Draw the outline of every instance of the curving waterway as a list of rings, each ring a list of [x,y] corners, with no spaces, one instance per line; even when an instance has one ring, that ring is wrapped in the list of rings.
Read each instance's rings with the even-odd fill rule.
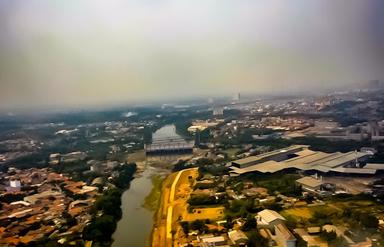
[[[113,236],[114,241],[112,247],[142,247],[150,246],[150,237],[153,224],[153,220],[154,212],[151,211],[143,207],[144,200],[153,188],[152,179],[152,175],[164,174],[164,169],[154,167],[147,165],[143,173],[138,177],[131,181],[130,188],[123,193],[122,198],[122,218],[118,223],[117,228]],[[157,130],[153,135],[153,139],[168,137],[173,137],[177,136],[174,125],[167,125]]]
[[[150,234],[153,222],[153,213],[142,206],[145,198],[150,192],[152,188],[152,183],[151,176],[156,173],[156,168],[148,167],[139,178],[135,178],[131,183],[131,187],[122,194],[122,211],[123,213],[122,218],[118,223],[117,228],[113,236],[114,241],[112,245],[114,247],[131,247],[150,246]]]

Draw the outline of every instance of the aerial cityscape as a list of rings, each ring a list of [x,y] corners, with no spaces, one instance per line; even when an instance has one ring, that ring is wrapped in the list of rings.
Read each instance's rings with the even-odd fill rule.
[[[238,247],[384,247],[384,52],[384,3],[378,0],[306,1],[158,0],[149,1],[127,0],[95,1],[0,0],[0,247]]]

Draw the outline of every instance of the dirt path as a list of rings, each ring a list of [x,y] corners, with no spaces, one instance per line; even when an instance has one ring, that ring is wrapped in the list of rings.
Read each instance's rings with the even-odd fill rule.
[[[152,247],[178,246],[178,238],[181,228],[178,223],[178,220],[183,217],[187,208],[187,201],[193,185],[198,175],[198,171],[197,168],[193,168],[180,171],[180,172],[170,174],[164,181],[163,185],[160,205],[156,215],[154,228],[152,235]]]

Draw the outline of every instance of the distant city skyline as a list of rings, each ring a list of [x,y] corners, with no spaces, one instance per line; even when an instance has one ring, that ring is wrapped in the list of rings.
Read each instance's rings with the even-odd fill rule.
[[[348,0],[338,1],[292,0],[288,2],[283,0],[240,1],[224,0],[127,0],[100,1],[96,0],[72,1],[44,0],[0,0],[0,110],[26,109],[75,108],[181,100],[194,97],[211,97],[255,94],[284,95],[309,92],[314,93],[329,89],[353,85],[377,79],[384,80],[384,17],[382,13],[384,2],[380,0]]]

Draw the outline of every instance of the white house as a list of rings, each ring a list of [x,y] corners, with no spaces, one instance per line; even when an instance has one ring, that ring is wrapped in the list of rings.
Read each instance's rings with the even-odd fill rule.
[[[274,229],[274,226],[280,224],[284,224],[286,220],[285,218],[275,211],[267,209],[261,211],[256,215],[257,227],[260,228],[265,228]]]

